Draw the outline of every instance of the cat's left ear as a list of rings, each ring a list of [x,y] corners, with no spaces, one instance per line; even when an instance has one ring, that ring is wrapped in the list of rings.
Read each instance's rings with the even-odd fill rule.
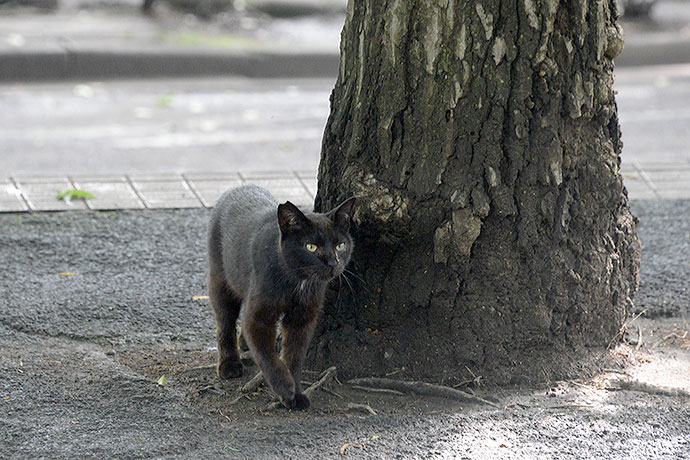
[[[329,212],[328,215],[332,222],[338,227],[342,229],[347,230],[349,226],[352,216],[353,211],[353,207],[355,203],[355,197],[351,197]]]
[[[287,202],[279,205],[277,214],[279,226],[282,233],[287,233],[291,230],[308,226],[308,220],[304,214],[293,204],[289,200]]]

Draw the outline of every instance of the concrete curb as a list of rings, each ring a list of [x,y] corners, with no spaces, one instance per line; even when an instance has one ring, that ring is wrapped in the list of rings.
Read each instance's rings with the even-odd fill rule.
[[[0,53],[0,81],[11,82],[62,80],[71,80],[89,78],[115,79],[122,78],[183,77],[226,75],[267,78],[286,77],[332,77],[336,75],[339,63],[339,55],[328,53],[303,53],[289,54],[273,52],[220,52],[208,50],[152,51],[117,50],[95,51],[37,51]]]
[[[670,40],[658,41],[659,42],[650,41],[643,43],[635,41],[626,43],[623,52],[615,59],[615,64],[620,67],[663,65],[690,63],[690,40],[678,37]]]
[[[230,75],[261,78],[277,78],[336,77],[339,65],[339,54],[326,52],[301,52],[293,53],[237,50],[223,51],[206,49],[162,50],[153,49],[147,50],[75,50],[62,49],[26,50],[19,51],[7,50],[0,52],[0,82],[15,82],[90,79],[146,78],[167,77],[188,77]],[[616,61],[617,67],[690,63],[690,44],[683,40],[629,44]]]
[[[293,0],[289,1],[281,0],[252,0],[248,6],[252,9],[274,17],[289,18],[303,16],[337,14],[344,14],[347,7],[347,2],[342,0]]]

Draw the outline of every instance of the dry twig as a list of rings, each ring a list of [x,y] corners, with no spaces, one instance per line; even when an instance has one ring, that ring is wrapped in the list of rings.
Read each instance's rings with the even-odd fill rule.
[[[377,413],[368,405],[364,404],[348,403],[346,408],[353,410],[360,410],[368,413],[371,415],[377,415]]]
[[[220,410],[222,409],[218,409],[219,414],[226,418],[229,422],[232,422],[232,420],[225,414]]]
[[[460,401],[486,404],[498,408],[498,405],[490,401],[450,387],[432,384],[419,381],[414,381],[410,382],[384,378],[377,378],[372,377],[368,378],[362,378],[354,379],[348,382],[353,385],[358,385],[376,388],[383,388],[423,395],[443,397]]]
[[[232,405],[240,401],[241,399],[245,398],[250,401],[252,401],[251,400],[247,394],[241,394],[231,401],[230,400],[229,405]]]
[[[549,410],[563,409],[584,408],[592,408],[596,406],[585,404],[560,404],[562,405],[544,406],[544,409]]]
[[[197,389],[197,393],[202,394],[200,393],[209,392],[214,393],[219,395],[223,395],[224,393],[223,392],[218,390],[214,385],[207,385],[205,386]]]
[[[336,392],[328,388],[324,387],[322,387],[321,390],[326,392],[337,397],[341,399],[345,399],[343,396]]]
[[[345,443],[340,449],[340,455],[345,455],[345,452],[348,447],[354,447],[366,449],[366,445],[362,443]]]
[[[626,372],[621,370],[610,368],[604,368],[603,371],[606,372],[615,373],[628,376],[631,375]]]
[[[209,365],[204,365],[192,367],[187,368],[182,371],[184,372],[188,372],[200,370],[214,369],[218,366],[215,364],[207,364]]]
[[[375,388],[357,385],[352,385],[352,388],[364,391],[378,393],[382,393],[391,394],[395,395],[400,396],[404,395],[404,393],[399,391],[386,388]]]

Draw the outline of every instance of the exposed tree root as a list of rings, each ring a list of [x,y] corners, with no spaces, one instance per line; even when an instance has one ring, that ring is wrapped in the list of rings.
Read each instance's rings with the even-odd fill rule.
[[[309,398],[314,392],[335,379],[337,368],[334,366],[325,370],[321,375],[319,379],[310,386],[304,390],[303,394]],[[273,410],[283,406],[280,401],[275,401],[267,406],[265,410]]]
[[[384,378],[360,378],[351,380],[347,383],[375,388],[382,388],[421,395],[443,397],[460,401],[479,403],[488,405],[498,408],[498,405],[490,401],[450,387],[438,385],[417,381],[410,382]]]
[[[240,394],[232,400],[229,404],[231,405],[235,404],[244,398],[249,399],[248,394],[256,391],[263,382],[263,376],[260,370],[256,375],[242,386],[239,390]]]
[[[404,393],[399,391],[386,388],[375,388],[357,385],[352,385],[352,388],[368,392],[381,393],[390,394],[399,396],[404,395]]]
[[[240,388],[240,392],[244,394],[249,393],[255,392],[263,382],[263,375],[260,370],[255,376],[246,383]]]
[[[690,398],[690,392],[680,389],[668,388],[649,384],[635,380],[616,379],[610,382],[607,389],[614,390],[622,390],[642,392],[653,395],[677,397]]]

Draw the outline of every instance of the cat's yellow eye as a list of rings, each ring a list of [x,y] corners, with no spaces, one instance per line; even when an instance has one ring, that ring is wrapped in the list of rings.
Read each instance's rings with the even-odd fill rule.
[[[305,246],[306,250],[310,252],[314,252],[317,250],[317,246],[316,245],[311,243],[307,243]]]
[[[336,250],[341,252],[345,250],[346,246],[345,243],[340,243],[336,246]]]

